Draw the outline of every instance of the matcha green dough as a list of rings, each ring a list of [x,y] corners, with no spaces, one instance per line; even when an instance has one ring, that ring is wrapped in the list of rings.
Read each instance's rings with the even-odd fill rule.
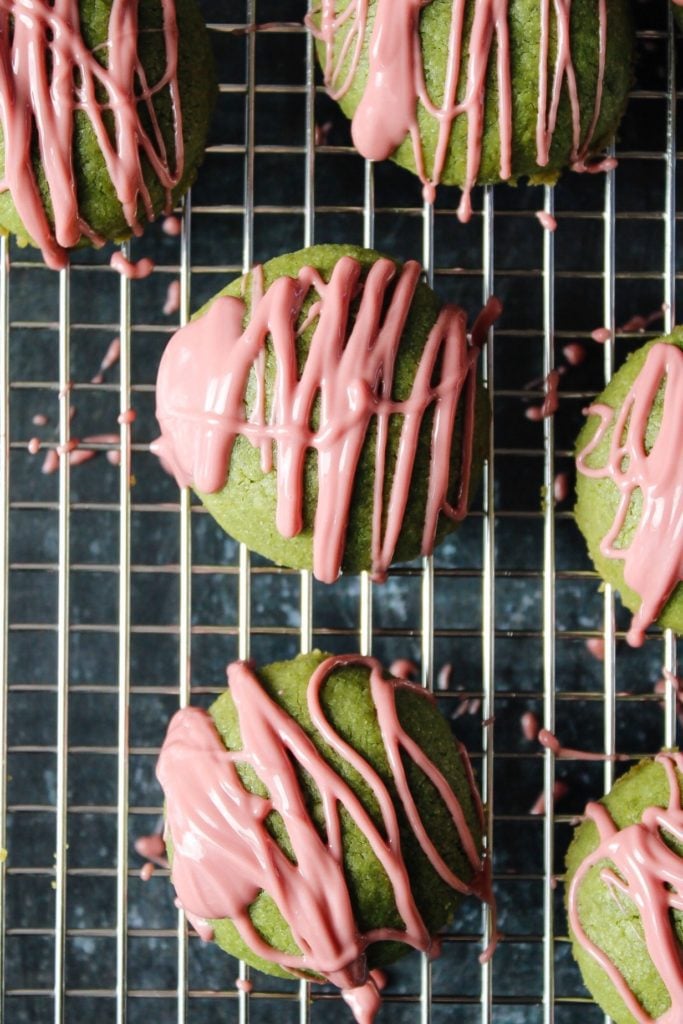
[[[566,79],[563,83],[553,138],[546,166],[537,163],[537,132],[542,5],[536,0],[509,0],[508,13],[512,129],[509,183],[514,184],[521,178],[528,178],[534,183],[553,183],[570,162],[572,150],[572,116]],[[630,0],[607,0],[607,36],[602,101],[599,116],[590,140],[589,154],[598,153],[613,140],[633,81],[634,27]],[[581,142],[585,140],[593,119],[598,80],[599,3],[595,0],[573,0],[571,7],[571,56],[580,104]],[[443,105],[454,0],[429,0],[420,12],[419,32],[426,89],[433,105]],[[500,91],[496,64],[498,51],[494,34],[485,75],[484,117],[480,164],[476,184],[494,184],[501,181],[501,147],[499,123]],[[462,112],[453,122],[440,182],[464,186],[468,148],[468,115]],[[361,56],[348,90],[337,99],[343,111],[351,119],[361,102],[368,76],[368,52],[380,0],[370,0]],[[426,178],[434,181],[433,168],[440,121],[418,100],[417,118]],[[358,16],[354,14],[336,33],[333,58],[336,66],[345,43],[348,51],[336,80],[339,90],[353,68],[354,47],[347,38]],[[470,40],[476,6],[475,0],[467,0],[457,99],[459,104],[466,98]],[[550,108],[557,49],[557,24],[554,4],[549,4],[550,32],[548,59],[548,97],[546,109]],[[413,143],[407,134],[390,159],[417,174]],[[339,0],[335,5],[338,18],[355,0]],[[325,67],[325,45],[317,39],[317,51],[320,64]]]
[[[211,47],[207,30],[195,0],[175,0],[178,35],[178,82],[184,145],[184,173],[171,195],[174,204],[182,197],[194,180],[202,160],[216,93],[216,84]],[[74,182],[80,217],[100,238],[118,242],[130,237],[131,231],[112,181],[91,122],[85,112],[75,109],[72,154]],[[139,0],[137,51],[150,88],[160,81],[167,71],[161,5],[159,0]],[[107,41],[113,0],[79,0],[80,28],[84,41],[102,65],[106,66],[108,58]],[[174,124],[169,90],[166,86],[153,96],[152,102],[171,169],[175,166]],[[20,245],[35,244],[21,220],[9,191],[0,192],[0,231],[15,235]],[[167,195],[147,157],[142,152],[140,157],[145,181],[149,190],[155,216],[163,212],[167,204]],[[50,225],[55,228],[51,200],[35,133],[32,147],[34,172]],[[142,101],[137,104],[142,122],[150,130],[150,121]],[[137,220],[143,225],[148,218],[141,201],[138,205]],[[0,174],[5,162],[4,140],[0,128]],[[103,118],[113,139],[114,122],[110,113]],[[102,89],[97,96],[102,102],[107,96]]]
[[[322,688],[322,705],[326,717],[337,733],[373,767],[388,787],[399,817],[402,849],[416,904],[431,935],[449,923],[461,897],[436,873],[409,826],[393,782],[369,687],[369,667],[351,664],[334,668]],[[481,829],[463,761],[446,721],[433,702],[407,688],[398,690],[396,703],[401,726],[432,759],[458,798],[477,849],[481,847]],[[375,822],[382,823],[374,793],[353,767],[328,746],[311,722],[306,704],[306,687],[313,672],[329,655],[318,651],[257,669],[257,675],[269,695],[292,716],[339,775],[352,787]],[[385,927],[404,929],[389,879],[365,836],[344,809],[341,814],[346,879],[360,932]],[[432,841],[449,868],[466,883],[472,879],[472,870],[448,810],[430,781],[409,758],[405,758],[409,787]],[[271,896],[262,891],[249,908],[249,915],[264,939],[274,948],[290,953],[298,953],[288,926]],[[262,971],[282,977],[293,976],[285,969],[258,956],[245,944],[230,919],[210,921],[218,946]],[[242,749],[237,712],[229,689],[208,710],[227,749]],[[377,942],[368,948],[368,966],[372,968],[392,962],[409,951],[405,943]],[[324,815],[319,793],[308,776],[296,767],[300,782],[308,798],[309,813],[324,839]],[[269,819],[271,833],[285,851],[290,850],[285,821],[273,811]],[[245,788],[263,796],[268,794],[252,768],[242,765],[238,769]]]
[[[624,560],[605,556],[600,549],[600,544],[613,524],[619,503],[620,491],[610,479],[589,477],[577,471],[575,518],[578,526],[587,542],[589,553],[600,576],[618,591],[625,606],[634,613],[640,607],[641,597],[626,585],[624,578]],[[648,353],[655,344],[663,342],[683,348],[683,329],[678,328],[670,335],[650,342],[631,355],[595,401],[619,410],[645,362]],[[678,583],[662,610],[657,622],[663,628],[671,628],[678,633],[683,632],[683,585]],[[629,507],[624,525],[618,539],[618,546],[626,549],[629,545],[640,520],[641,503],[637,490]],[[663,404],[663,394],[661,388],[652,406],[645,441],[648,451],[660,429]],[[603,467],[607,461],[612,434],[611,427],[587,461],[591,468]],[[592,439],[599,426],[599,416],[591,415],[581,431],[576,442],[576,454],[581,453]]]
[[[616,966],[640,1005],[653,1020],[658,1020],[670,1007],[671,1001],[667,990],[648,953],[640,914],[634,902],[627,897],[617,898],[600,877],[601,871],[610,866],[608,861],[599,861],[586,875],[578,893],[578,911],[581,924],[590,939]],[[647,807],[668,807],[670,795],[669,785],[664,767],[652,760],[643,760],[622,777],[601,801],[607,808],[616,826],[621,830],[639,823]],[[618,1024],[638,1024],[614,986],[594,957],[577,942],[570,926],[573,954],[580,967],[585,984],[600,1007]],[[566,856],[566,901],[572,879],[581,864],[599,845],[598,830],[592,821],[586,820],[577,828]],[[683,913],[674,909],[671,913],[676,936],[683,952]],[[679,856],[683,854],[683,846],[667,831],[666,842]],[[677,773],[680,788],[681,775]]]
[[[302,531],[289,539],[278,532],[276,525],[276,492],[277,450],[274,470],[262,473],[259,450],[241,435],[234,444],[226,485],[215,493],[198,493],[207,510],[229,534],[253,550],[279,564],[298,569],[313,568],[313,527],[318,489],[316,455],[309,449],[305,469]],[[375,465],[375,423],[372,419],[357,469],[342,565],[343,571],[356,572],[371,568],[371,544]],[[395,367],[392,398],[403,401],[409,396],[427,337],[442,307],[438,297],[421,282],[417,287],[401,340]],[[393,561],[409,561],[420,554],[430,460],[432,416],[430,408],[422,421],[407,507]],[[371,250],[339,245],[320,245],[270,260],[263,267],[265,289],[280,276],[295,276],[303,266],[313,266],[326,281],[341,256],[351,256],[361,264],[363,279],[380,254]],[[470,495],[474,494],[480,478],[488,436],[489,405],[482,386],[477,385]],[[449,501],[455,505],[460,484],[463,412],[460,402],[453,437]],[[392,416],[385,474],[384,495],[388,496],[403,417]],[[252,278],[236,280],[219,294],[244,297],[249,311]],[[299,363],[301,371],[315,325],[300,335]],[[437,527],[437,543],[458,524],[442,514]],[[266,368],[266,393],[273,389],[274,359],[269,344]],[[251,409],[254,399],[254,373],[247,387],[247,406]],[[303,308],[302,317],[311,304],[310,296]]]

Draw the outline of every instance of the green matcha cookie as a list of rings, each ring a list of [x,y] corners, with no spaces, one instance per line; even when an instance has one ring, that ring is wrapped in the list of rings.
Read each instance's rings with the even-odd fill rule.
[[[181,904],[201,931],[208,924],[218,945],[262,971],[284,977],[301,974],[349,988],[368,983],[368,969],[392,962],[411,947],[430,949],[432,936],[450,921],[463,893],[485,894],[481,857],[481,823],[476,792],[465,759],[431,697],[419,688],[390,679],[376,662],[356,656],[334,657],[317,652],[255,670],[243,662],[229,667],[229,688],[209,709],[210,718],[198,709],[180,710],[172,721],[156,769],[166,796],[166,835],[173,882]],[[231,917],[198,916],[197,908],[231,906]],[[400,750],[401,778],[390,764],[390,752]],[[244,755],[229,761],[222,746]]]
[[[590,415],[577,440],[577,488],[576,521],[587,542],[589,552],[599,574],[620,592],[624,605],[636,614],[629,638],[632,643],[642,642],[642,633],[653,618],[662,626],[683,632],[683,587],[680,582],[681,509],[677,494],[682,485],[681,446],[683,442],[683,416],[680,390],[683,385],[683,358],[666,351],[666,345],[683,350],[683,330],[678,329],[669,336],[650,342],[631,355],[592,406]],[[622,438],[614,437],[614,426],[622,416]],[[616,444],[627,445],[620,459]],[[600,407],[604,407],[605,423],[601,425]]]
[[[38,245],[49,265],[57,268],[66,262],[66,250],[89,239],[122,241],[180,198],[192,184],[201,163],[216,92],[212,53],[206,27],[194,0],[69,0],[46,29],[37,17],[25,24],[22,35],[15,33],[11,45],[3,32],[4,46],[10,46],[22,70],[15,70],[11,83],[16,97],[9,100],[0,125],[0,165],[5,190],[0,195],[0,229],[15,234],[20,244]],[[74,81],[61,86],[61,109],[53,98],[60,88],[54,76],[50,92],[42,92],[27,57],[30,45],[43,50],[48,70],[59,52],[60,65]],[[25,125],[17,120],[17,107],[27,112]]]
[[[332,582],[341,569],[353,572],[368,569],[381,579],[389,563],[426,553],[458,523],[480,476],[487,438],[488,404],[476,372],[477,350],[467,341],[463,311],[443,304],[420,280],[420,269],[357,247],[321,245],[270,260],[262,269],[232,283],[171,340],[162,359],[157,382],[157,415],[163,432],[154,449],[181,484],[192,484],[210,513],[226,531],[253,550],[284,566],[313,569],[318,578]]]
[[[566,858],[566,902],[570,912],[570,933],[573,951],[586,985],[597,1003],[617,1024],[640,1024],[652,1020],[677,1022],[683,1014],[683,1005],[671,1006],[671,990],[680,992],[683,945],[683,912],[671,906],[680,897],[683,868],[680,755],[661,755],[656,761],[644,760],[629,771],[598,804],[587,807],[587,819],[577,828]]]
[[[564,32],[568,48],[558,53],[557,5],[548,5],[548,25],[543,26],[538,0],[508,0],[506,22],[495,24],[500,7],[467,1],[462,7],[449,0],[407,5],[399,18],[386,0],[370,0],[366,17],[360,0],[339,0],[318,5],[309,19],[328,90],[353,122],[353,138],[360,153],[375,160],[388,157],[417,174],[430,189],[439,182],[461,185],[468,193],[473,185],[530,178],[532,182],[554,183],[562,169],[573,164],[578,168],[613,140],[631,86],[634,40],[632,9],[628,0],[607,0],[603,15],[598,0],[574,0]],[[447,82],[455,82],[455,100],[446,96]],[[570,86],[571,72],[575,75],[576,92]],[[459,48],[452,40],[462,38]]]

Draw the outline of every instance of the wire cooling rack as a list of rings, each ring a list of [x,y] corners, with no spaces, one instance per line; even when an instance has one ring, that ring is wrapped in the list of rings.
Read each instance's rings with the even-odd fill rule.
[[[479,189],[470,225],[454,220],[457,190],[442,189],[435,210],[421,205],[417,181],[389,163],[370,167],[351,149],[347,122],[320,89],[311,40],[297,24],[259,29],[264,22],[301,22],[301,0],[205,0],[222,85],[210,149],[176,239],[156,225],[125,251],[157,262],[153,277],[133,284],[109,270],[108,253],[78,252],[69,271],[46,271],[35,253],[0,241],[0,290],[2,483],[7,497],[0,510],[0,573],[3,578],[0,713],[0,847],[8,851],[0,869],[2,1007],[10,1024],[74,1021],[282,1022],[350,1019],[337,993],[251,973],[186,930],[163,870],[143,883],[133,840],[158,828],[162,804],[153,769],[168,718],[180,703],[208,703],[224,684],[224,665],[238,655],[263,662],[317,647],[411,658],[470,748],[487,804],[487,841],[492,851],[503,938],[491,965],[477,962],[488,923],[477,905],[465,903],[434,964],[414,954],[391,971],[380,1021],[530,1024],[602,1021],[572,965],[557,882],[573,816],[613,781],[614,763],[560,762],[522,734],[520,718],[528,710],[569,745],[636,756],[675,742],[677,717],[673,691],[654,692],[663,667],[676,668],[675,638],[653,634],[640,652],[623,643],[624,614],[608,588],[602,595],[572,521],[570,500],[551,500],[557,473],[571,473],[571,448],[587,400],[645,335],[630,330],[632,315],[653,313],[652,334],[673,325],[676,306],[676,47],[667,3],[640,3],[638,78],[617,147],[618,170],[605,176],[566,176],[556,189]],[[186,491],[180,494],[147,451],[155,432],[153,381],[168,334],[244,266],[316,241],[361,243],[422,262],[437,291],[473,311],[495,290],[506,306],[483,359],[494,414],[488,465],[479,502],[463,527],[429,560],[398,568],[381,589],[362,576],[319,587],[308,574],[276,569],[226,538]],[[45,452],[78,437],[113,433],[121,440],[91,443],[99,456],[76,468],[63,457],[55,474],[40,473]],[[544,378],[553,367],[565,367],[557,416],[532,423],[524,411],[543,400]],[[113,336],[121,337],[121,362],[98,383],[90,383]],[[585,346],[585,362],[569,367],[562,350],[575,341]],[[179,281],[178,312],[162,314],[167,286]],[[535,216],[540,208],[557,217],[557,234],[544,233]],[[604,661],[592,657],[585,641],[604,640]],[[603,348],[589,338],[598,325],[611,329]],[[117,415],[133,407],[138,419],[118,426]],[[26,452],[32,435],[43,442],[40,455]],[[250,976],[252,992],[235,985]]]

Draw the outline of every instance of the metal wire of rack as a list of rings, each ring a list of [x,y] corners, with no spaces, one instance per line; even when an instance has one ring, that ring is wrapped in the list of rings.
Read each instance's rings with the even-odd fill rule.
[[[234,0],[204,0],[221,80],[216,126],[205,166],[182,210],[182,233],[176,240],[154,227],[124,250],[155,257],[153,278],[132,284],[109,270],[107,254],[82,251],[59,276],[46,271],[35,254],[0,239],[0,477],[7,500],[0,505],[0,673],[0,846],[8,855],[0,865],[0,1012],[10,1023],[170,1020],[193,1023],[337,1020],[342,1009],[334,991],[265,977],[198,941],[175,910],[164,871],[142,884],[133,839],[157,827],[162,806],[152,771],[168,718],[177,705],[209,702],[221,689],[223,666],[235,656],[272,660],[316,647],[412,658],[473,753],[485,802],[503,939],[494,961],[480,967],[477,957],[491,924],[476,906],[464,905],[435,963],[413,955],[391,973],[380,1021],[440,1023],[457,1011],[460,1022],[587,1024],[604,1019],[585,994],[569,953],[557,879],[574,814],[614,779],[614,762],[562,764],[520,734],[519,715],[529,709],[568,743],[636,756],[676,742],[676,694],[653,692],[663,665],[676,672],[676,638],[654,634],[640,652],[623,646],[624,615],[609,587],[601,595],[571,520],[570,502],[550,500],[558,471],[568,471],[581,408],[643,336],[617,325],[663,303],[663,328],[675,323],[677,281],[676,128],[676,43],[668,5],[639,4],[639,76],[616,150],[620,167],[603,178],[569,176],[553,189],[484,189],[470,226],[454,221],[454,190],[443,190],[435,208],[420,205],[415,180],[389,164],[367,165],[352,150],[345,120],[320,89],[311,38],[294,24],[258,29],[265,21],[301,22],[302,0]],[[430,284],[474,311],[494,291],[507,307],[485,353],[483,373],[492,400],[493,426],[480,501],[458,534],[422,563],[398,568],[381,589],[362,576],[322,588],[307,574],[277,569],[225,538],[187,491],[179,493],[152,460],[154,370],[169,334],[229,278],[262,258],[316,241],[348,241],[422,259]],[[133,406],[138,420],[120,425],[120,453],[118,469],[100,457],[77,469],[62,457],[57,474],[44,476],[26,449],[36,412],[48,414],[43,447],[67,446],[75,431],[97,433]],[[546,375],[564,365],[560,412],[539,425],[524,419],[525,404],[542,400]],[[112,333],[122,340],[118,377],[88,382]],[[159,314],[166,283],[181,284],[176,321]],[[568,368],[562,347],[577,339],[586,345],[586,363]],[[559,220],[557,234],[543,232],[534,217],[540,206]],[[601,320],[611,334],[602,351],[588,337]],[[589,639],[604,639],[603,662],[585,650]],[[557,778],[571,788],[559,804]],[[528,811],[540,790],[543,813]]]

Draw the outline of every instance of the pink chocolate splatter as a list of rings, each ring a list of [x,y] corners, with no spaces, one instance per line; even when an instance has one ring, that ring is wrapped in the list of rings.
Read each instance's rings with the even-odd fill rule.
[[[171,315],[179,310],[180,306],[180,281],[176,279],[170,282],[168,286],[165,302],[162,311],[164,315]]]
[[[132,280],[138,280],[146,278],[153,272],[155,264],[151,259],[145,257],[135,262],[130,261],[124,256],[122,252],[118,251],[112,255],[110,262],[111,267],[120,274]]]
[[[119,361],[121,352],[121,342],[119,337],[115,337],[109,345],[102,360],[98,371],[91,379],[91,383],[100,384],[104,382],[104,374],[115,365]]]
[[[546,231],[555,232],[557,228],[557,222],[554,216],[552,216],[548,211],[541,210],[536,211],[535,215],[541,225]]]

